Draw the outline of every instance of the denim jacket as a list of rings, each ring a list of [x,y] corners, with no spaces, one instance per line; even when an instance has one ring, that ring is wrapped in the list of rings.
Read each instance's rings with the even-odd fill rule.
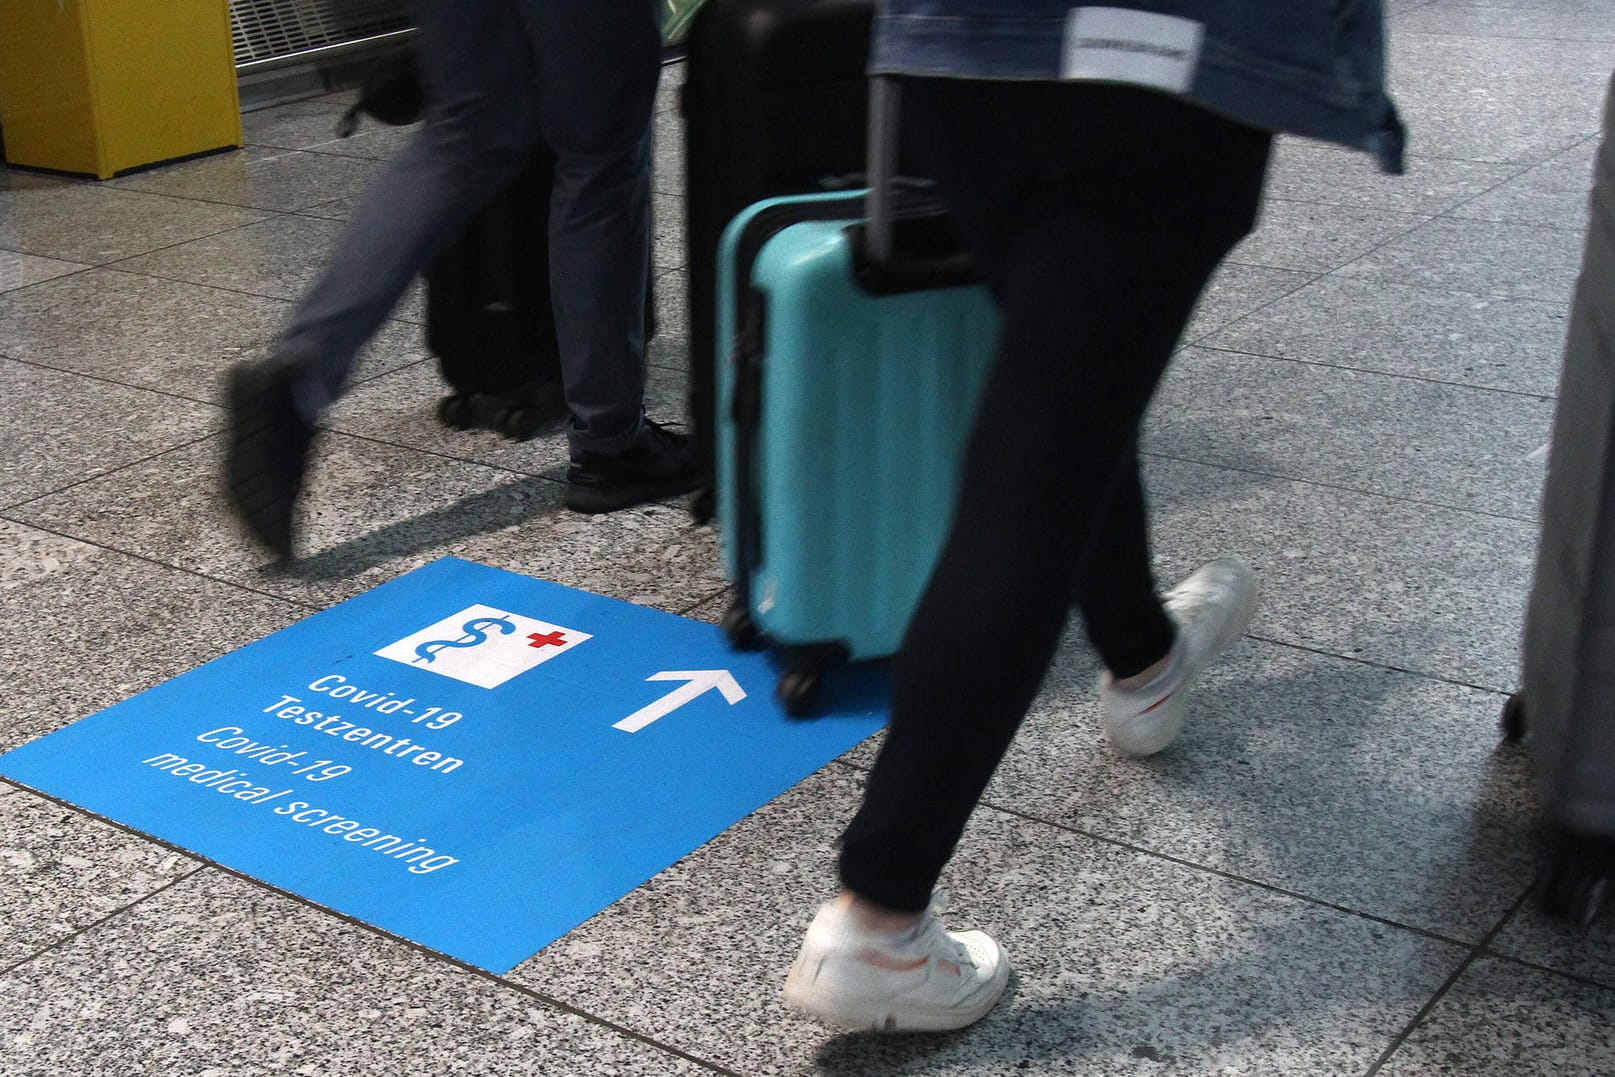
[[[1104,6],[1084,6],[1072,0],[882,0],[875,33],[871,73],[1009,80],[1077,80],[1133,83],[1177,94],[1205,108],[1256,127],[1324,139],[1373,152],[1386,172],[1401,172],[1404,131],[1384,87],[1384,29],[1381,0],[1100,0]]]

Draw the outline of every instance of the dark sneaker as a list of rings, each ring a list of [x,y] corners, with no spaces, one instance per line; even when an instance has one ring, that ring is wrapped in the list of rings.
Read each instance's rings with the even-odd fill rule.
[[[292,373],[285,368],[263,364],[242,364],[228,372],[227,401],[231,424],[226,463],[226,494],[232,508],[251,535],[283,560],[291,558],[293,515],[296,499],[302,486],[314,430],[298,413],[292,389]]]
[[[614,511],[643,503],[690,492],[700,484],[700,471],[687,435],[672,432],[647,419],[636,442],[625,452],[610,455],[583,452],[574,456],[567,477],[568,485],[564,500],[567,507],[581,513],[594,514]]]

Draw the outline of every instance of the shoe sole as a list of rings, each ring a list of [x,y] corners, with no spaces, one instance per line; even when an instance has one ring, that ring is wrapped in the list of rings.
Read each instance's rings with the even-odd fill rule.
[[[692,492],[702,485],[698,476],[681,476],[659,482],[649,480],[637,481],[631,486],[620,486],[615,484],[589,485],[569,483],[562,501],[568,509],[583,514],[603,514]]]
[[[1006,962],[982,999],[967,1008],[932,1008],[908,1005],[900,1006],[829,992],[799,982],[794,968],[787,979],[783,994],[787,1002],[796,1008],[828,1024],[851,1030],[879,1032],[930,1032],[959,1030],[973,1024],[985,1017],[999,1001],[1007,987],[1009,970]]]

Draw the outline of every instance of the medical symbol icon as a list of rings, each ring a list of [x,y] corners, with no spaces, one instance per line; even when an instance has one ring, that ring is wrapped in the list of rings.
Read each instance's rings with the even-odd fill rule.
[[[478,603],[375,652],[378,656],[485,688],[492,689],[592,638],[590,634]]]

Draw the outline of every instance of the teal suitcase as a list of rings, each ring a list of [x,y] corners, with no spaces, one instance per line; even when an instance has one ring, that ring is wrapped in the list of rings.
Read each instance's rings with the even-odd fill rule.
[[[783,660],[778,692],[789,714],[804,715],[815,709],[824,673],[836,666],[894,654],[938,555],[952,515],[962,450],[996,343],[999,317],[990,296],[975,280],[933,196],[899,191],[892,205],[894,254],[877,261],[869,256],[863,192],[785,197],[757,203],[734,219],[723,234],[719,257],[717,333],[719,523],[725,566],[737,592],[723,626],[735,646],[769,645]]]

